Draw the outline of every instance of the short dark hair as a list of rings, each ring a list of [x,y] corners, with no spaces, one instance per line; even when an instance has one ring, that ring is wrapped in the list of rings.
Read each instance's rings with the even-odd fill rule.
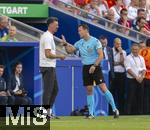
[[[144,41],[140,41],[139,44],[146,43]]]
[[[141,8],[139,10],[138,8],[137,14],[139,14],[141,12],[145,12],[145,10]]]
[[[147,39],[146,42],[146,46],[149,47],[150,47],[150,39]]]
[[[125,11],[127,12],[128,10],[125,8],[124,8],[120,11],[120,15],[121,14]]]
[[[143,17],[138,17],[136,23],[136,25],[139,21],[140,23],[142,19],[145,20],[145,18]]]
[[[139,44],[137,43],[133,43],[131,46],[131,48],[135,46],[139,47]]]
[[[54,22],[59,20],[58,19],[57,17],[49,17],[47,20],[47,26],[50,26],[48,25]]]
[[[89,28],[87,24],[80,24],[78,27],[78,28],[81,27],[84,29],[89,31]]]
[[[102,35],[98,38],[103,40],[106,39],[107,39],[107,37],[103,35]]]
[[[0,68],[5,69],[5,66],[4,65],[0,65]]]

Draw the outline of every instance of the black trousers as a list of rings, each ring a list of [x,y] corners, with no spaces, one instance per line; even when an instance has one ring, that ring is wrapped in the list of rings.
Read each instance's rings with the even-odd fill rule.
[[[0,105],[15,105],[15,100],[14,96],[0,96]]]
[[[40,68],[41,72],[43,81],[43,100],[42,98],[43,102],[43,105],[48,108],[52,108],[55,101],[56,97],[58,93],[58,87],[56,75],[56,71],[55,68],[51,67],[42,67]]]
[[[129,79],[128,77],[127,82],[127,88],[128,86],[127,91],[127,107],[126,111],[127,109],[127,113],[128,115],[132,114],[130,115],[134,114],[138,115],[141,114],[139,115],[143,114],[143,97],[144,87],[143,89],[144,85],[144,82],[140,83],[137,82],[136,79]]]
[[[112,84],[110,89],[114,97],[114,99],[119,110],[121,115],[125,114],[124,111],[125,97],[125,76],[126,78],[125,73],[121,73],[115,72],[114,74],[114,78],[112,80]]]
[[[150,114],[150,79],[144,79],[144,114]]]
[[[23,97],[19,96],[14,96],[15,100],[15,105],[32,105],[32,99],[30,97],[26,96]]]

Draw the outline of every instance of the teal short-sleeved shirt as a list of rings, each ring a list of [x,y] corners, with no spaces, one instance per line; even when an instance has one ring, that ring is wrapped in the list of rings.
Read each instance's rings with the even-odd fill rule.
[[[102,48],[102,46],[99,40],[94,37],[90,36],[90,37],[87,41],[83,39],[80,40],[75,43],[74,46],[77,50],[79,50],[81,56],[82,64],[85,65],[90,65],[95,63],[97,58],[98,58],[97,48],[98,49]]]

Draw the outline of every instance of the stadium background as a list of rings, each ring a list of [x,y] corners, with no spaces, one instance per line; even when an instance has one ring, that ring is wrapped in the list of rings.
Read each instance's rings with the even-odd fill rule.
[[[76,28],[81,23],[85,22],[89,25],[91,34],[97,38],[101,34],[108,36],[109,46],[112,47],[113,45],[113,39],[117,37],[121,38],[123,44],[123,48],[124,48],[128,54],[130,51],[129,47],[133,41],[128,39],[122,35],[118,35],[111,32],[106,29],[98,27],[91,23],[82,19],[67,14],[62,11],[52,7],[48,7],[47,5],[40,5],[44,2],[40,0],[12,0],[14,1],[8,0],[1,0],[0,7],[6,6],[6,7],[10,6],[15,7],[20,6],[24,7],[25,6],[31,9],[31,12],[23,15],[17,14],[19,15],[9,14],[2,14],[7,15],[20,21],[37,28],[43,31],[47,30],[45,22],[48,16],[55,16],[59,18],[60,27],[56,35],[59,39],[63,33],[67,39],[71,43],[73,43],[79,39]],[[23,63],[24,67],[25,86],[28,88],[29,96],[31,96],[35,104],[41,104],[42,86],[41,76],[39,72],[38,61],[38,41],[32,42],[24,41],[26,42],[14,43],[0,43],[1,48],[0,57],[0,63],[5,64],[7,68],[5,75],[6,78],[10,73],[11,66],[17,59]],[[81,79],[81,64],[79,58],[71,59],[73,58],[69,58],[63,62],[58,60],[57,65],[57,72],[60,89],[54,109],[57,115],[69,115],[71,111],[75,109],[84,107],[86,104],[86,100],[85,91]],[[108,114],[108,105],[103,97],[102,93],[97,89],[95,89],[95,97],[97,106],[96,107],[97,115],[103,114],[106,115]],[[106,63],[108,61],[103,61],[102,65],[105,78],[108,85],[108,73]],[[108,0],[109,6],[114,5],[114,1]],[[40,16],[38,9],[39,4],[43,9],[40,10]],[[2,9],[1,8],[0,13],[2,13]]]

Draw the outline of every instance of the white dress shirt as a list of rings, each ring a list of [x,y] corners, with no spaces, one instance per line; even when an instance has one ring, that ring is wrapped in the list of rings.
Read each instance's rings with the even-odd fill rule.
[[[13,92],[17,92],[19,89],[20,83],[21,85],[20,80],[18,76],[15,76],[17,83],[16,81],[16,86],[14,90],[13,91]]]
[[[110,72],[110,64],[108,59],[108,55],[107,48],[105,46],[103,49],[103,53],[105,58],[108,62],[108,69]]]
[[[145,62],[143,57],[141,56],[140,55],[135,57],[133,54],[131,54],[127,56],[124,63],[125,65],[126,70],[129,71],[127,70],[131,69],[133,73],[137,76],[139,76],[141,73],[141,71],[146,70]],[[127,77],[133,79],[131,78],[136,78],[132,76],[128,73],[127,74]]]
[[[120,53],[115,50],[115,48],[113,48],[113,49],[114,62],[120,62]],[[121,73],[125,72],[125,67],[124,67],[121,65],[117,65],[115,66],[114,67],[114,72],[118,72]],[[124,59],[126,57],[126,53],[123,49],[122,53],[123,52]]]
[[[51,59],[46,57],[45,52],[46,49],[52,50],[51,51],[52,54],[56,54],[56,48],[53,36],[53,34],[48,31],[46,32],[41,36],[40,43],[39,53],[40,57],[39,56],[40,60],[39,58],[40,66],[41,67],[56,67],[56,59]]]

